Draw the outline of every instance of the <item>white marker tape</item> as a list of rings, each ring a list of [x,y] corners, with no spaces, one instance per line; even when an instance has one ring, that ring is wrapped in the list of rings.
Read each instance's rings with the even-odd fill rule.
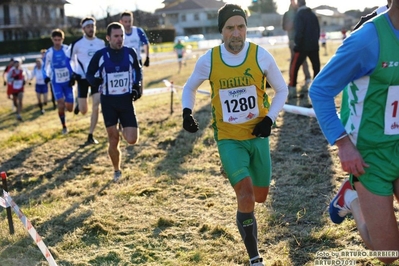
[[[316,117],[315,113],[313,108],[307,108],[299,106],[289,105],[285,104],[283,107],[283,110],[286,112],[302,115],[310,117]]]
[[[145,89],[143,92],[143,94],[147,96],[148,95],[160,94],[161,93],[170,92],[171,90],[171,88],[169,87],[165,88],[159,88],[149,89]],[[174,92],[176,91],[174,90],[173,90]]]
[[[4,208],[7,208],[11,206],[6,202],[4,198],[0,197],[0,206]]]
[[[297,106],[284,104],[283,109],[285,111],[291,113],[302,115],[310,117],[316,117],[315,114],[314,109],[312,108],[308,108]],[[198,90],[199,93],[210,95],[210,92],[201,90]]]
[[[315,113],[313,108],[308,108],[299,106],[291,105],[284,104],[283,109],[285,112],[297,114],[306,116],[311,117],[316,117]],[[165,92],[169,92],[172,84],[167,80],[163,80],[164,84],[165,84],[166,88],[149,89],[144,91],[146,95],[151,94],[155,94]],[[197,92],[203,94],[210,95],[210,91],[201,90],[197,90]]]
[[[32,238],[35,242],[48,262],[50,266],[57,266],[57,265],[52,255],[45,244],[44,243],[41,237],[34,228],[31,223],[19,208],[18,206],[7,192],[3,190],[3,192],[4,198],[7,204],[12,207],[12,208],[28,231]]]

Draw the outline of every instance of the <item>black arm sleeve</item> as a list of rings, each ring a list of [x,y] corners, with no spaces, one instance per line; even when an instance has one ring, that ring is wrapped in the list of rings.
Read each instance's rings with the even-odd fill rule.
[[[90,61],[89,65],[87,69],[86,76],[87,81],[91,84],[89,85],[95,86],[95,75],[99,69],[100,68],[99,63],[100,59],[102,55],[102,50],[100,50],[95,53]]]

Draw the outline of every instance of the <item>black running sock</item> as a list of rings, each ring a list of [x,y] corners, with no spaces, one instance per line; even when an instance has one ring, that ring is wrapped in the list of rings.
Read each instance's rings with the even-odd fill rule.
[[[257,226],[256,219],[253,212],[249,213],[242,213],[237,211],[236,221],[237,223],[238,228],[250,258],[254,258],[259,256],[257,241]]]
[[[66,127],[66,123],[65,114],[64,112],[59,112],[61,111],[58,112],[61,123],[64,129]]]

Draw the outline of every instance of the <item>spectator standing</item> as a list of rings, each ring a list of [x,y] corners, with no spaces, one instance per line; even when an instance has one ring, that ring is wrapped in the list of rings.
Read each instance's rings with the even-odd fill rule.
[[[295,33],[294,22],[296,13],[298,8],[295,0],[291,0],[290,7],[289,5],[289,10],[284,13],[282,23],[282,28],[287,32],[288,42],[289,40],[290,60],[290,65],[292,61],[295,53],[294,50],[294,43]],[[311,76],[309,71],[309,67],[306,59],[305,59],[302,65],[303,72],[305,77],[305,86],[309,85],[311,82]]]
[[[294,42],[294,54],[293,59],[291,62],[289,76],[289,93],[290,97],[295,97],[297,94],[297,89],[296,91],[298,71],[300,67],[308,56],[311,62],[313,70],[313,78],[319,73],[320,69],[319,46],[320,28],[318,19],[315,14],[310,8],[306,6],[306,0],[298,0],[298,8],[294,22],[295,33]]]

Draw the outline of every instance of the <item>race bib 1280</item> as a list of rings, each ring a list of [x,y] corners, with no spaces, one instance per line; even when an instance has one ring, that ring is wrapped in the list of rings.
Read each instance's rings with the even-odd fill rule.
[[[254,85],[249,86],[227,89],[223,89],[219,90],[220,99],[222,108],[223,117],[223,121],[228,123],[235,124],[241,124],[258,117],[259,112],[256,89]]]

